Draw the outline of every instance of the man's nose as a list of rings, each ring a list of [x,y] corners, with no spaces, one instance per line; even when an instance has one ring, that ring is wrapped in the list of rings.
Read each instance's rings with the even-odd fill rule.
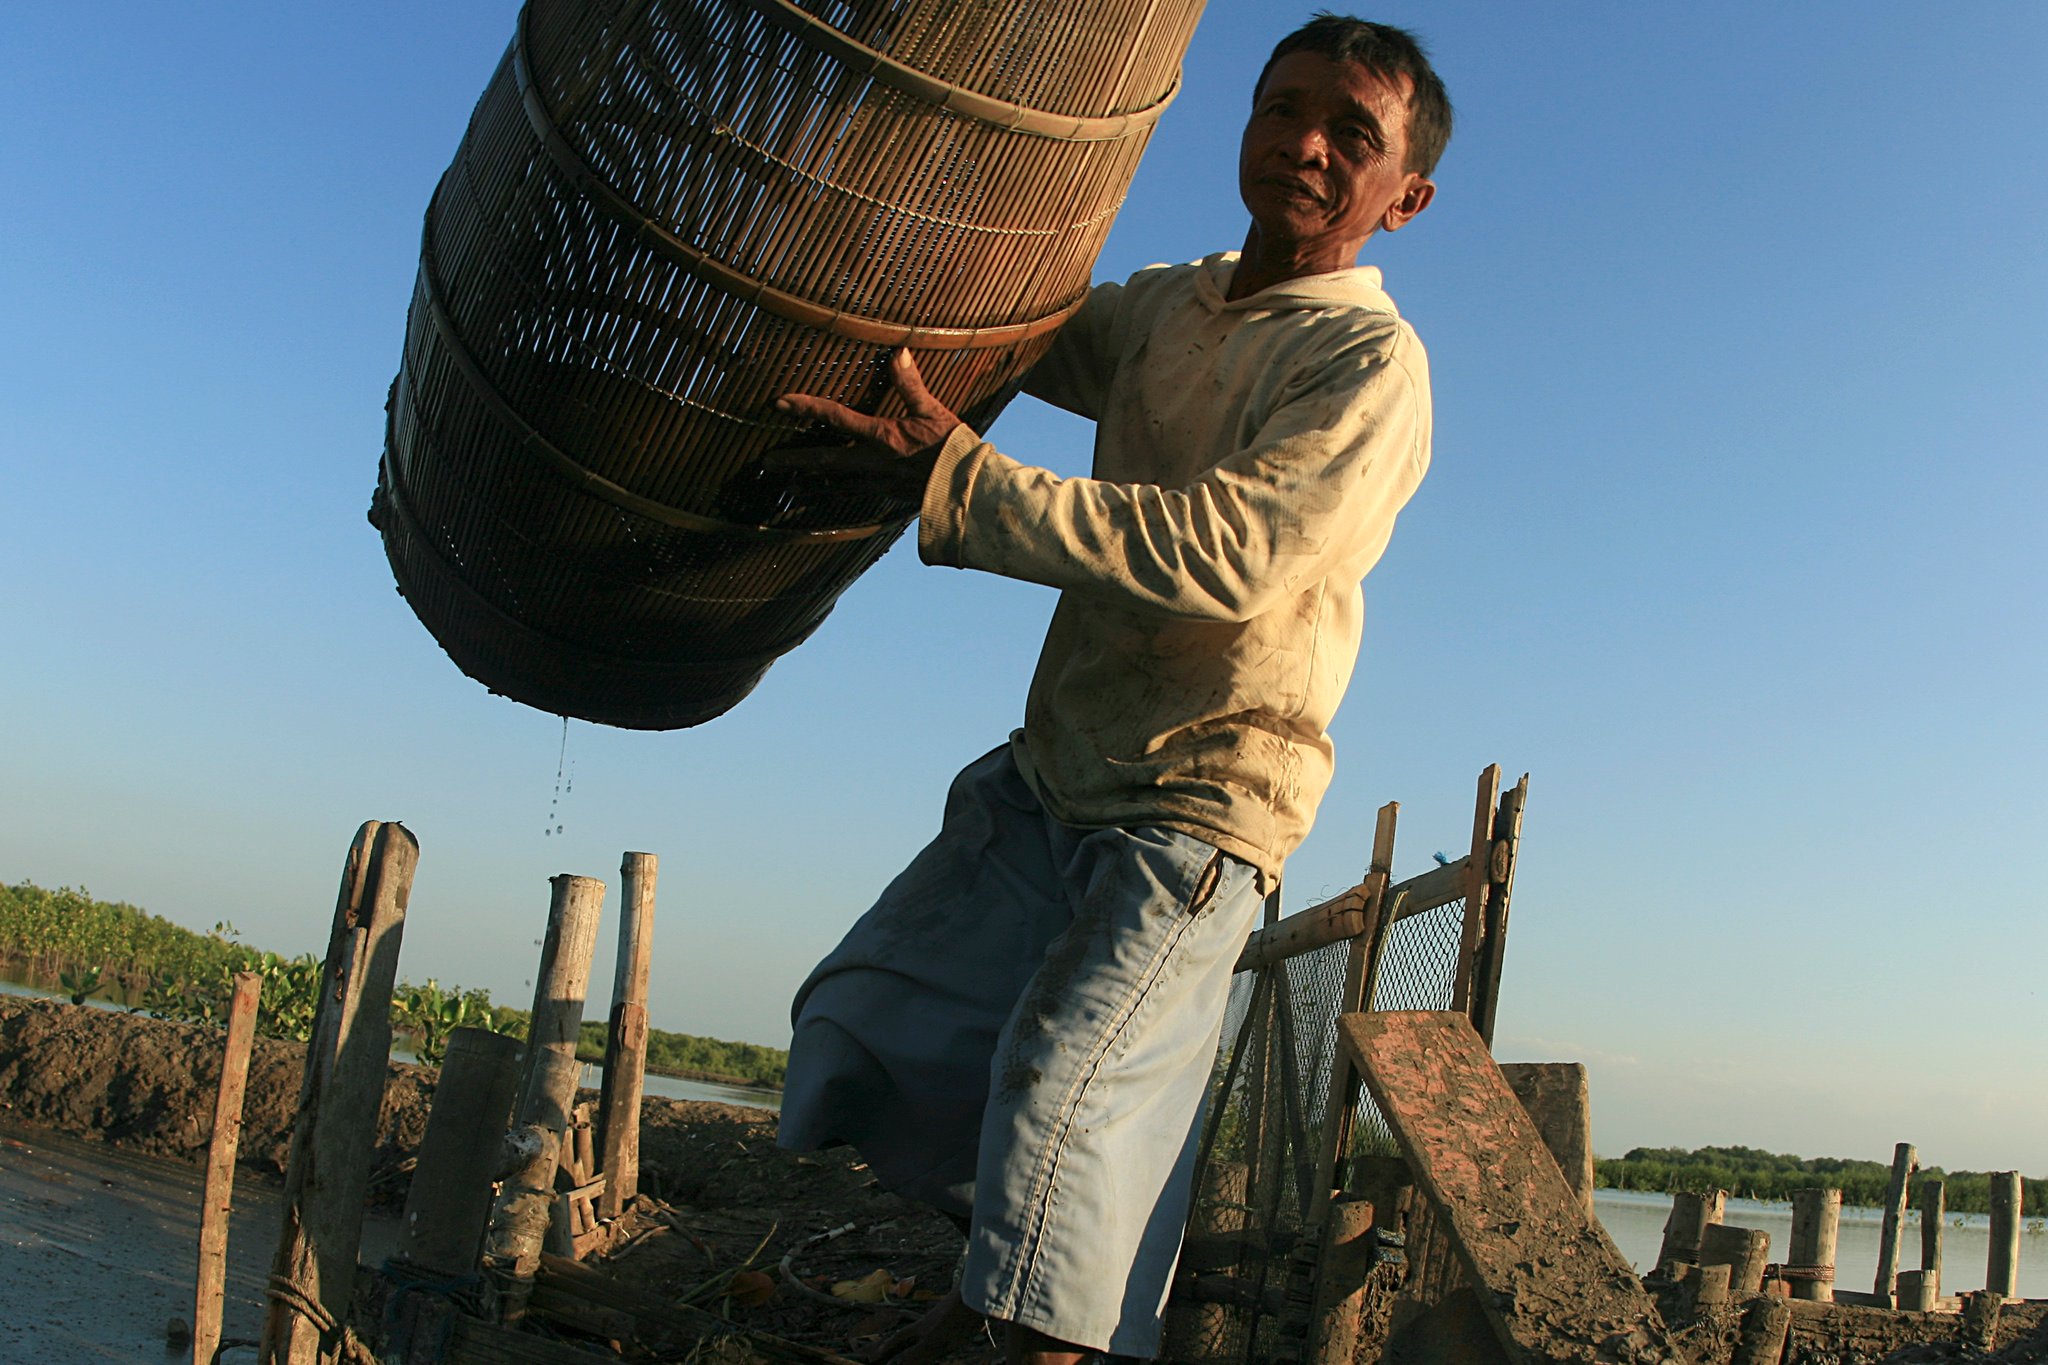
[[[1305,126],[1292,132],[1285,141],[1284,148],[1288,155],[1299,164],[1311,166],[1323,166],[1328,164],[1329,150],[1328,141],[1321,129],[1313,126]]]

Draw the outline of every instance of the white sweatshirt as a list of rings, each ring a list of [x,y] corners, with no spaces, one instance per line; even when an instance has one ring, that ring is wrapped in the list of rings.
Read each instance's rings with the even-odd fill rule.
[[[1327,727],[1355,666],[1363,619],[1362,579],[1383,553],[1398,512],[1422,480],[1430,455],[1431,415],[1426,354],[1369,266],[1291,280],[1234,303],[1225,297],[1237,256],[1226,252],[1189,265],[1147,268],[1122,285],[1100,285],[1027,379],[1027,391],[1097,422],[1093,477],[1065,479],[1007,458],[963,425],[947,441],[925,492],[918,545],[925,562],[986,571],[1061,588],[1015,744],[1025,775],[1055,818],[1082,827],[1162,825],[1195,835],[1259,867],[1270,883],[1309,828],[1333,770]]]

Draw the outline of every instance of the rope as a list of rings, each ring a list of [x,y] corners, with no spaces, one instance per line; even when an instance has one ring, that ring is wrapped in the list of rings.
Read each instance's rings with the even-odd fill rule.
[[[380,1365],[375,1355],[346,1324],[337,1321],[319,1301],[311,1296],[300,1283],[274,1273],[269,1279],[266,1288],[267,1297],[311,1322],[319,1333],[322,1357],[326,1357],[332,1341],[334,1354],[331,1358],[342,1365]]]

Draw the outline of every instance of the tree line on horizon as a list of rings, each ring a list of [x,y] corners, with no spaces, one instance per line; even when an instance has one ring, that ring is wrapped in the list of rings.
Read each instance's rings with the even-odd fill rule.
[[[241,943],[232,925],[222,922],[202,934],[129,904],[96,900],[84,888],[47,890],[26,881],[0,887],[0,958],[17,958],[34,976],[61,987],[77,1001],[120,988],[140,1012],[186,1022],[224,1024],[234,973],[253,970],[264,978],[257,1030],[267,1036],[305,1041],[309,1036],[322,970],[321,961],[310,952],[290,959]],[[443,987],[431,977],[423,986],[401,981],[394,991],[393,1026],[425,1064],[438,1064],[453,1028],[473,1025],[524,1039],[529,1026],[529,1011],[496,1004],[482,988]],[[650,1071],[780,1087],[788,1061],[785,1050],[649,1028],[646,1061]],[[603,1018],[584,1021],[578,1052],[602,1058],[607,1032]]]
[[[1783,1202],[1799,1189],[1834,1188],[1841,1190],[1845,1206],[1883,1207],[1892,1175],[1888,1162],[1827,1157],[1805,1158],[1741,1146],[1710,1146],[1693,1149],[1636,1147],[1620,1158],[1595,1158],[1595,1183],[1602,1188],[1670,1193],[1703,1193],[1719,1188],[1736,1197]],[[1914,1187],[1927,1178],[1944,1180],[1945,1207],[1952,1213],[1989,1213],[1991,1172],[1945,1171],[1939,1166],[1923,1166],[1914,1177]],[[2048,1217],[2048,1181],[2022,1178],[2023,1217]]]

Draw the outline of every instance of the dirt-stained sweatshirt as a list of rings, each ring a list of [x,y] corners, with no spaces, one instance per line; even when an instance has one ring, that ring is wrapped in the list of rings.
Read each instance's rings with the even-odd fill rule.
[[[1259,867],[1270,883],[1307,832],[1333,771],[1333,746],[1325,731],[1355,667],[1363,620],[1362,579],[1383,553],[1398,512],[1422,479],[1430,457],[1431,411],[1426,354],[1369,266],[1297,279],[1227,302],[1234,252],[1186,265],[1147,268],[1122,285],[1099,285],[1028,378],[1026,391],[1097,422],[1092,478],[1063,478],[1004,456],[963,425],[946,442],[922,501],[919,547],[925,562],[986,571],[1061,589],[1014,746],[1025,775],[1055,818],[1084,828],[1157,824],[1190,833]]]

